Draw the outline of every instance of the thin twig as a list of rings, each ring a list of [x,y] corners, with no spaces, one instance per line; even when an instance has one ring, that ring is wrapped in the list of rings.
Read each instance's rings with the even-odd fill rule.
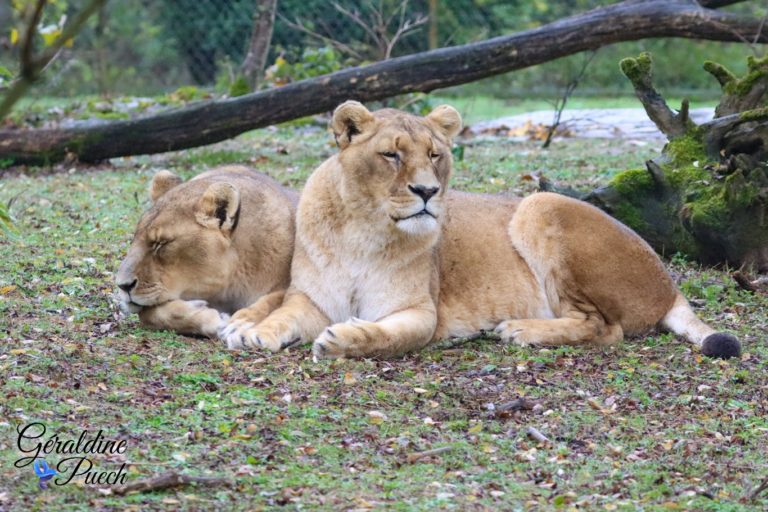
[[[349,46],[331,38],[323,35],[308,28],[298,19],[294,22],[291,21],[283,15],[277,12],[277,16],[289,27],[302,32],[326,44],[330,45],[343,52],[361,61],[362,57],[359,53]]]
[[[759,41],[763,31],[767,16],[762,18],[753,38],[751,40],[739,31],[729,27],[725,24],[718,21],[713,21],[713,24],[722,28],[734,35],[743,43],[750,48],[750,50],[755,56],[759,56],[761,52],[759,50],[757,44]]]
[[[548,438],[538,430],[535,427],[529,426],[526,431],[526,434],[531,438],[535,440],[540,443],[551,443],[550,439]]]
[[[760,24],[753,39],[752,43],[753,47],[758,43],[760,35],[768,19],[768,14],[766,14],[761,20]]]
[[[20,74],[22,78],[33,82],[36,78],[33,55],[34,49],[34,40],[37,33],[38,26],[42,17],[42,11],[48,0],[38,0],[34,6],[26,27],[25,33],[22,44],[20,54]]]
[[[396,44],[401,38],[428,22],[428,17],[422,16],[413,21],[407,19],[398,29],[387,45],[385,56],[385,60],[390,58],[392,50]]]
[[[375,41],[379,38],[371,27],[362,19],[357,11],[352,12],[348,10],[336,2],[332,2],[335,9],[346,16],[352,21],[359,26]]]
[[[527,399],[523,397],[521,397],[512,401],[501,404],[495,407],[494,411],[495,415],[498,415],[514,411],[527,410],[533,410],[536,405],[538,405],[538,402],[532,401]]]
[[[173,471],[168,473],[154,477],[135,481],[125,485],[117,486],[111,488],[112,493],[116,495],[121,496],[131,492],[144,492],[179,487],[193,484],[207,486],[216,486],[223,485],[230,486],[235,483],[229,478],[217,477],[201,477],[182,474]]]
[[[768,476],[762,480],[762,481],[750,494],[748,499],[753,502],[758,496],[761,493],[768,488]]]
[[[448,445],[428,450],[421,452],[415,452],[408,454],[406,459],[407,463],[411,464],[416,462],[422,459],[427,457],[439,455],[450,451],[454,449],[454,446]]]
[[[592,50],[584,60],[581,68],[578,74],[567,84],[562,96],[555,102],[555,113],[552,125],[549,127],[546,139],[542,146],[545,149],[549,147],[556,131],[560,124],[562,114],[569,98],[576,89],[586,73],[588,67],[596,55],[597,50]]]

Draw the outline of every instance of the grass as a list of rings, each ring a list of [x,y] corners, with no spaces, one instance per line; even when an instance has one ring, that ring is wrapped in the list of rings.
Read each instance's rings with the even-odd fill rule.
[[[505,346],[487,340],[456,346],[444,344],[397,360],[312,362],[306,347],[280,354],[229,353],[217,342],[146,330],[133,317],[121,318],[112,299],[113,274],[129,243],[135,224],[146,205],[147,182],[158,168],[168,168],[189,177],[214,164],[246,162],[292,186],[300,186],[315,166],[334,150],[324,131],[309,126],[260,130],[215,146],[160,156],[113,160],[113,165],[51,173],[51,169],[10,169],[0,183],[0,203],[9,203],[20,235],[0,243],[0,510],[255,510],[276,508],[334,510],[381,508],[391,510],[765,510],[768,492],[749,502],[744,496],[768,475],[765,449],[768,432],[768,350],[763,342],[768,322],[768,300],[739,290],[726,272],[702,268],[675,257],[668,267],[703,319],[737,334],[746,346],[742,361],[710,361],[669,334],[651,334],[608,349],[570,348],[536,350]],[[537,143],[479,140],[469,144],[452,180],[457,188],[476,191],[528,193],[540,175],[581,188],[598,186],[619,170],[640,164],[661,149],[616,141],[564,139],[542,152]],[[233,488],[201,486],[116,497],[77,482],[40,491],[31,467],[17,468],[17,426],[40,421],[63,439],[76,439],[83,429],[128,441],[126,453],[91,458],[97,471],[115,471],[125,462],[129,481],[174,470],[192,475],[227,476],[236,481]],[[498,414],[499,406],[521,396],[539,404],[532,410]],[[449,451],[411,462],[408,454],[442,447]],[[524,434],[532,425],[552,441],[539,445]],[[62,456],[50,455],[47,462],[55,464]]]

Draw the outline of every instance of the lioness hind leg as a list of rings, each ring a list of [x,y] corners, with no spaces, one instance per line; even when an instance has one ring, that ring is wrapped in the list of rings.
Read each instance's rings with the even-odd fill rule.
[[[690,342],[699,347],[704,355],[711,357],[727,358],[739,356],[741,352],[740,343],[736,337],[728,333],[717,332],[698,318],[685,298],[679,292],[673,305],[661,321],[662,326],[676,334],[684,337]]]
[[[623,339],[623,330],[619,324],[606,324],[601,317],[593,315],[586,315],[581,318],[534,319],[508,320],[499,324],[495,330],[504,342],[511,342],[521,346],[551,346],[588,344],[603,345],[611,345],[617,343]]]
[[[265,348],[275,352],[305,341],[310,341],[329,323],[327,318],[304,293],[294,290],[288,290],[281,306],[272,312],[258,324],[246,320],[251,316],[245,313],[238,319],[230,323],[220,331],[219,338],[226,342],[229,349],[254,348]],[[260,308],[269,306],[258,302],[254,306],[254,314],[263,312]]]

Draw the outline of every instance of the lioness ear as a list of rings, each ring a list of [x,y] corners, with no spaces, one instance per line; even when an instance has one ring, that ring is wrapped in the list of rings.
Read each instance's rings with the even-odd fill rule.
[[[150,197],[153,203],[170,189],[178,185],[182,182],[182,179],[173,173],[167,170],[159,170],[154,176],[151,181],[149,188]]]
[[[334,111],[330,126],[335,136],[338,146],[342,149],[346,148],[351,142],[354,136],[363,132],[373,123],[374,118],[370,111],[360,103],[356,101],[346,101],[337,107]]]
[[[240,209],[240,195],[238,190],[233,185],[223,182],[218,182],[210,185],[198,202],[196,215],[196,219],[199,224],[209,228],[216,228],[230,234],[236,227],[239,219]]]
[[[426,116],[432,122],[450,139],[454,137],[461,131],[462,125],[462,120],[460,114],[452,107],[448,105],[440,105],[434,109],[431,113]]]

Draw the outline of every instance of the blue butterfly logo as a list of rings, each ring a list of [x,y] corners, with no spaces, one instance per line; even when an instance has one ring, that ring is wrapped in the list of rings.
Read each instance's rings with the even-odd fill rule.
[[[44,459],[40,460],[34,460],[34,469],[35,473],[40,479],[39,485],[40,489],[47,489],[47,482],[53,478],[57,473],[53,468],[49,467],[46,461]]]

